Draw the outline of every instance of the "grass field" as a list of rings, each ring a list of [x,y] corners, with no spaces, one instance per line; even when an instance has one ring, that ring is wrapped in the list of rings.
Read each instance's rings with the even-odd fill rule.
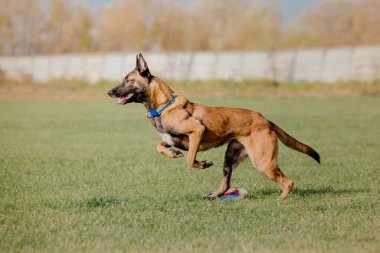
[[[187,168],[184,158],[171,160],[156,153],[155,146],[159,139],[149,122],[141,105],[118,106],[115,100],[63,101],[0,101],[0,252],[379,252],[380,246],[380,97],[329,97],[325,98],[292,98],[192,99],[206,104],[242,107],[259,111],[298,139],[312,146],[321,154],[322,165],[318,165],[310,158],[280,145],[280,166],[288,177],[295,181],[295,187],[288,201],[277,202],[280,190],[276,185],[255,171],[249,161],[241,164],[234,176],[233,185],[246,188],[249,193],[248,199],[232,202],[206,201],[201,196],[219,185],[221,179],[224,147],[198,154],[200,159],[211,159],[216,165],[204,171]]]

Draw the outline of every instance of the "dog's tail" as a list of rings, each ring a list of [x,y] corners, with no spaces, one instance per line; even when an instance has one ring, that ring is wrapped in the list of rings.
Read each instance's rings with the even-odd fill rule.
[[[307,145],[300,142],[288,134],[278,126],[272,122],[268,122],[270,123],[270,128],[276,133],[278,138],[280,139],[282,143],[291,148],[297,151],[307,154],[319,163],[320,163],[320,156],[314,149]]]

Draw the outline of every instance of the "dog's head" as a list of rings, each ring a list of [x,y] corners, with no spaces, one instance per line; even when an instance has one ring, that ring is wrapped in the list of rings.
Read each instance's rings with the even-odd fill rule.
[[[118,103],[122,105],[129,103],[134,102],[140,103],[145,101],[148,96],[149,86],[152,76],[150,72],[147,64],[142,54],[141,53],[136,56],[136,65],[135,69],[126,75],[121,84],[110,90],[108,93],[109,96],[115,98],[119,98]]]

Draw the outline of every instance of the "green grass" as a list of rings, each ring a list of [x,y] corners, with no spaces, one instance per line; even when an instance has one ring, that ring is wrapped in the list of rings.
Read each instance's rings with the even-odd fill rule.
[[[318,150],[322,158],[322,165],[318,165],[311,158],[280,145],[280,168],[296,183],[289,200],[277,202],[280,191],[277,185],[256,172],[248,161],[240,165],[233,179],[233,185],[246,188],[250,194],[246,200],[229,202],[207,201],[202,196],[219,185],[222,175],[224,147],[197,154],[199,158],[212,160],[216,165],[204,171],[188,168],[184,159],[170,159],[157,154],[155,146],[159,139],[146,117],[142,105],[118,106],[115,100],[83,101],[0,101],[0,252],[378,252],[380,245],[380,181],[380,97],[330,98],[293,98],[195,99],[194,101],[212,105],[243,107],[259,111],[295,137]]]

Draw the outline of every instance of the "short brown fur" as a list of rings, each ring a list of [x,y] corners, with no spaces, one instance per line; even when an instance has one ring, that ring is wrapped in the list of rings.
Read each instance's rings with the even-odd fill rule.
[[[293,182],[286,177],[280,169],[277,162],[278,148],[277,137],[287,146],[310,156],[319,162],[319,155],[315,150],[291,137],[279,127],[265,118],[260,113],[244,109],[220,107],[211,107],[191,102],[183,96],[176,96],[174,102],[157,118],[153,122],[157,130],[164,138],[157,146],[158,152],[170,158],[175,158],[184,156],[181,152],[172,148],[173,147],[188,151],[187,163],[190,167],[204,169],[214,165],[210,160],[200,161],[196,160],[197,152],[228,144],[223,169],[224,177],[218,189],[207,197],[214,198],[221,195],[230,188],[232,174],[241,161],[248,157],[256,167],[258,171],[277,183],[282,189],[281,199],[286,198],[292,190]],[[136,102],[143,103],[148,110],[165,105],[174,93],[160,78],[151,75],[143,56],[139,54],[136,59],[136,69],[130,72],[125,78],[122,84],[109,91],[110,97],[122,97],[132,93],[132,98],[122,103]]]

